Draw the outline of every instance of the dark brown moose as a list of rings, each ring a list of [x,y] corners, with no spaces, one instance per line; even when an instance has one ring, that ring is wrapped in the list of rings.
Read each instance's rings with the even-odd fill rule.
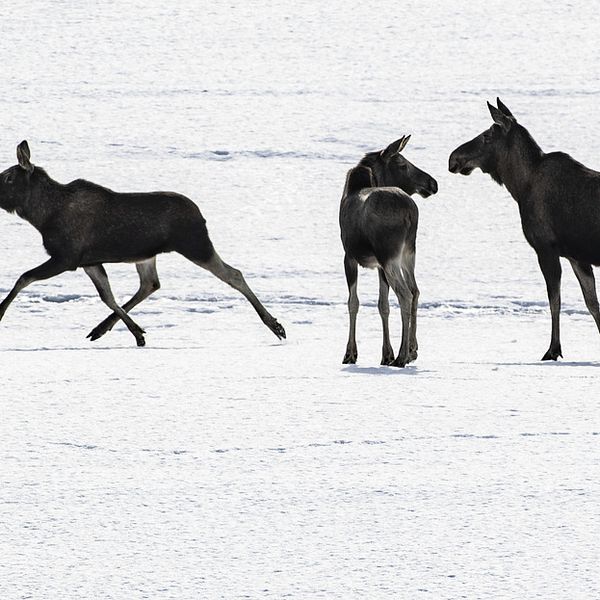
[[[449,171],[467,175],[477,168],[490,175],[496,182],[506,187],[518,204],[524,235],[537,254],[539,265],[546,282],[552,321],[550,346],[541,360],[555,360],[562,355],[559,328],[561,267],[560,256],[568,259],[580,284],[587,307],[600,331],[600,314],[592,265],[600,266],[600,173],[588,168],[563,152],[544,153],[528,132],[498,98],[496,107],[487,102],[494,123],[490,128],[452,152],[449,158]]]
[[[211,243],[203,216],[194,202],[182,195],[170,192],[134,193],[119,193],[82,179],[63,185],[51,179],[45,170],[31,164],[28,143],[24,141],[17,146],[18,164],[0,173],[0,207],[25,219],[41,233],[44,246],[50,257],[45,263],[22,274],[10,292],[0,304],[0,320],[19,292],[33,282],[50,278],[67,271],[82,267],[94,284],[102,300],[113,312],[90,332],[89,339],[96,340],[110,330],[120,318],[134,336],[139,347],[145,345],[144,332],[127,313],[160,287],[155,263],[157,253],[176,251],[242,293],[252,305],[266,326],[279,338],[286,338],[284,329],[259,301],[245,281],[241,272],[222,261]],[[103,263],[135,262],[140,281],[139,290],[121,308],[114,299]]]

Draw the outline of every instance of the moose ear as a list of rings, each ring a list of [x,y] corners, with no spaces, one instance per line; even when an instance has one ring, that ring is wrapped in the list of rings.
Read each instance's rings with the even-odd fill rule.
[[[514,119],[514,117],[510,110],[505,106],[497,96],[496,103],[497,101],[497,106],[503,114]]]
[[[356,193],[365,188],[375,187],[375,185],[371,169],[363,165],[358,165],[348,171],[345,188],[343,196],[345,197],[351,194]]]
[[[402,151],[410,139],[410,135],[406,136],[403,136],[399,139],[393,142],[382,152],[382,156],[389,157],[393,155]]]
[[[406,146],[408,143],[410,139],[411,135],[410,134],[406,136],[401,139],[403,140],[398,149],[397,152],[402,152],[402,151]]]
[[[33,172],[34,168],[30,161],[30,150],[27,141],[23,140],[17,147],[16,153],[19,166],[29,173],[31,174]]]
[[[507,115],[500,109],[495,107],[487,101],[488,108],[494,122],[500,126],[504,132],[508,132],[515,120],[511,115]]]

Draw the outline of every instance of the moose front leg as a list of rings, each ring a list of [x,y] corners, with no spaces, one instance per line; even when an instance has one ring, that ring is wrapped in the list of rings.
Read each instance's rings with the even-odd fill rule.
[[[105,268],[101,265],[85,267],[83,268],[92,281],[102,301],[117,314],[134,336],[136,340],[137,346],[145,346],[144,330],[136,323],[129,316],[117,303],[113,295]]]
[[[63,261],[55,258],[51,258],[41,265],[21,275],[10,292],[0,304],[0,320],[2,319],[7,309],[20,291],[35,281],[47,279],[60,274],[72,268]]]
[[[124,304],[122,308],[126,313],[143,301],[160,288],[160,284],[156,268],[156,257],[147,260],[136,264],[140,280],[140,285],[138,290],[131,299]],[[112,329],[115,324],[119,321],[120,317],[117,313],[113,312],[92,330],[87,336],[93,342]]]
[[[562,359],[562,354],[560,340],[560,323],[559,325],[561,302],[560,294],[561,270],[559,256],[552,253],[538,253],[538,261],[546,282],[547,291],[551,314],[552,323],[550,347],[542,358],[543,361],[548,360],[556,360],[560,356]]]

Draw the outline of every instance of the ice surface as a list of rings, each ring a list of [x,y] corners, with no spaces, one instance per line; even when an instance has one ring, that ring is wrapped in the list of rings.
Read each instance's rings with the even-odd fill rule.
[[[500,96],[546,150],[564,150],[599,169],[599,15],[593,3],[574,5],[545,2],[427,3],[262,2],[258,3],[57,3],[40,0],[19,5],[4,16],[0,41],[2,64],[2,169],[15,163],[15,144],[28,138],[33,161],[63,183],[81,176],[121,191],[168,189],[186,193],[200,205],[219,254],[242,270],[254,291],[287,329],[288,341],[278,342],[240,296],[178,255],[158,258],[162,288],[132,315],[147,331],[147,347],[140,350],[122,326],[92,344],[84,337],[107,313],[81,271],[30,286],[12,304],[0,326],[2,371],[0,439],[0,598],[435,598],[598,598],[600,339],[567,264],[563,276],[562,361],[552,364],[538,362],[548,345],[550,324],[542,276],[521,232],[517,207],[506,191],[478,172],[466,179],[446,172],[449,151],[490,125],[485,100]],[[347,334],[346,293],[336,212],[347,169],[365,153],[411,132],[405,156],[438,179],[440,194],[419,203],[417,276],[421,291],[418,362],[403,371],[379,366],[381,340],[375,273],[360,272],[359,364],[341,366]],[[23,271],[46,259],[35,229],[3,211],[0,215],[0,293],[3,297]],[[133,266],[108,267],[115,294],[124,300],[138,285]],[[393,302],[392,332],[397,349],[400,320]]]

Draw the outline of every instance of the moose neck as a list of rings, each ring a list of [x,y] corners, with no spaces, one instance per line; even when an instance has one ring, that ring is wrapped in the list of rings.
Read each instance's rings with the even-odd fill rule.
[[[50,178],[44,170],[36,166],[31,176],[30,185],[27,196],[23,200],[21,204],[16,210],[17,214],[22,218],[26,220],[37,229],[40,230],[54,212],[57,204],[62,196],[62,185]]]
[[[370,168],[375,186],[380,187],[390,185],[386,180],[385,173],[386,171],[381,156],[381,152],[377,151],[368,153],[363,157],[359,163],[359,166],[365,166]]]
[[[495,180],[504,185],[519,205],[527,199],[535,171],[544,153],[526,129],[517,124],[517,129],[510,134],[509,145],[504,155],[498,162],[496,172],[492,176]]]

